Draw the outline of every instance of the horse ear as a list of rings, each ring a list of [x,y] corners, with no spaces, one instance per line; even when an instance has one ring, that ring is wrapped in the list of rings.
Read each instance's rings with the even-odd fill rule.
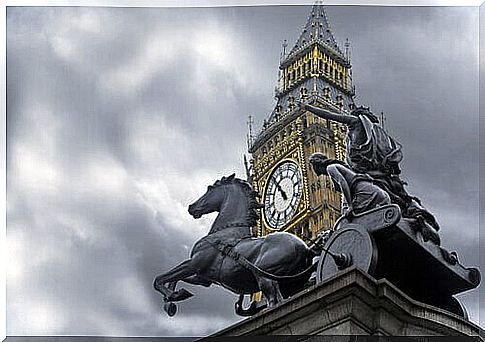
[[[231,175],[227,177],[227,180],[231,180],[235,178],[235,173],[231,174]]]

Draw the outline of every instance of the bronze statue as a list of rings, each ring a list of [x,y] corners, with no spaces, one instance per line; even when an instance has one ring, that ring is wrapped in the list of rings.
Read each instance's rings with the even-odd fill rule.
[[[187,299],[193,294],[183,288],[176,290],[177,281],[206,286],[217,284],[239,295],[239,299],[235,304],[236,313],[244,316],[253,315],[266,306],[253,301],[247,309],[243,307],[244,296],[262,291],[268,307],[272,307],[312,283],[323,283],[345,268],[356,267],[379,279],[385,278],[414,299],[439,307],[466,318],[466,311],[454,295],[478,286],[481,276],[479,270],[461,265],[456,254],[441,247],[437,231],[439,227],[432,215],[420,205],[419,200],[407,194],[401,179],[399,164],[402,159],[401,146],[377,124],[378,120],[366,109],[354,110],[351,115],[341,115],[308,105],[301,105],[321,117],[346,124],[349,129],[347,136],[347,163],[331,159],[320,153],[314,154],[309,158],[316,175],[328,175],[344,197],[343,214],[329,233],[319,234],[310,247],[295,235],[284,232],[276,232],[263,237],[253,237],[252,230],[259,218],[259,210],[262,206],[257,199],[258,195],[247,181],[236,178],[234,174],[216,181],[203,196],[189,206],[189,212],[195,219],[212,212],[219,212],[207,235],[195,243],[189,258],[169,271],[155,278],[154,287],[163,295],[165,311],[172,317],[177,309],[175,302]],[[436,286],[436,278],[442,282]]]
[[[415,218],[423,224],[427,223],[437,232],[440,228],[434,216],[422,206],[419,199],[408,194],[404,187],[406,184],[399,176],[401,172],[399,165],[403,158],[400,144],[387,133],[379,124],[377,117],[366,108],[360,107],[352,111],[350,115],[334,113],[328,110],[300,102],[300,106],[320,117],[346,125],[348,131],[346,137],[346,162],[352,171],[372,177],[374,184],[379,186],[389,194],[391,201],[399,206],[404,217]],[[440,243],[436,238],[435,242]]]
[[[175,302],[189,298],[193,295],[185,289],[175,290],[178,280],[193,284],[207,286],[214,284],[220,285],[233,292],[242,295],[236,305],[236,311],[242,315],[245,311],[241,308],[243,295],[262,291],[270,308],[283,299],[299,291],[306,282],[316,267],[311,265],[315,252],[311,249],[298,237],[289,233],[279,232],[257,238],[252,236],[251,231],[259,216],[257,211],[261,206],[257,200],[257,194],[246,181],[237,178],[233,175],[220,179],[210,186],[206,193],[189,207],[189,212],[195,219],[212,212],[219,212],[207,236],[196,242],[188,259],[164,274],[157,276],[154,282],[154,288],[163,295],[165,303],[164,310],[172,317],[176,312]]]
[[[177,309],[175,302],[189,298],[193,294],[184,289],[175,290],[178,281],[205,286],[216,284],[240,295],[234,307],[237,314],[247,316],[257,313],[266,306],[263,302],[252,302],[248,308],[243,307],[244,295],[262,291],[269,307],[275,306],[283,299],[297,293],[313,282],[322,283],[340,271],[350,267],[357,267],[378,279],[386,278],[413,298],[466,317],[466,311],[452,295],[479,286],[480,272],[474,268],[466,268],[458,262],[456,253],[447,251],[436,244],[425,242],[423,232],[415,229],[411,219],[403,218],[398,205],[392,204],[388,194],[381,188],[375,185],[371,176],[354,172],[343,162],[329,159],[321,154],[314,154],[310,160],[317,174],[328,174],[343,193],[348,205],[345,214],[338,220],[334,229],[326,234],[320,234],[310,247],[293,234],[280,232],[257,238],[252,236],[251,229],[256,223],[260,206],[257,200],[257,194],[247,182],[231,176],[224,177],[208,187],[207,192],[189,207],[189,212],[195,219],[215,211],[219,212],[207,236],[196,242],[188,259],[169,271],[155,278],[154,287],[163,295],[165,311],[172,317]],[[434,287],[435,279],[443,279],[447,284]]]

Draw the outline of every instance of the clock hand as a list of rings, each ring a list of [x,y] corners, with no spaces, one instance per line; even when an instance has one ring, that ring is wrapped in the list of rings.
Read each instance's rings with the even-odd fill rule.
[[[280,192],[282,196],[283,200],[285,200],[285,202],[288,198],[285,192],[281,187],[279,183],[278,184],[277,182],[276,187]]]

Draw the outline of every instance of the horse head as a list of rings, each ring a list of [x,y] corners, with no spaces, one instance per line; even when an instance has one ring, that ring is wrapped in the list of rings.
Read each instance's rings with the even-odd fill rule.
[[[188,211],[193,217],[197,219],[206,214],[214,212],[219,211],[223,202],[225,198],[225,188],[220,185],[227,184],[235,178],[235,173],[227,177],[222,177],[222,179],[217,181],[212,185],[208,185],[206,193],[193,203],[189,205]]]
[[[251,226],[255,225],[256,221],[259,217],[258,210],[261,206],[257,200],[258,194],[252,190],[251,185],[247,182],[237,178],[233,174],[227,177],[223,177],[212,185],[208,186],[206,193],[193,203],[189,205],[188,211],[196,219],[206,214],[214,212],[219,212],[219,216],[215,223],[220,227],[228,223],[239,222]]]

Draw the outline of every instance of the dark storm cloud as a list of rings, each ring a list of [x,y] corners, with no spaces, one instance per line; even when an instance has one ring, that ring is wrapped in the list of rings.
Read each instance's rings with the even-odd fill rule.
[[[179,313],[172,319],[161,314],[160,296],[152,290],[152,278],[186,258],[193,243],[206,233],[214,216],[195,221],[186,212],[187,205],[203,193],[207,184],[234,171],[244,178],[241,154],[245,153],[246,115],[253,114],[258,124],[271,112],[281,42],[287,38],[291,47],[307,17],[310,7],[292,6],[187,9],[63,8],[9,8],[7,14],[8,196],[7,203],[9,252],[12,260],[8,269],[7,334],[204,335],[239,319],[232,313],[235,296],[219,288],[190,288],[197,295],[179,306]],[[404,171],[412,192],[421,197],[442,223],[444,244],[457,250],[466,265],[478,264],[478,179],[477,10],[470,8],[397,8],[331,7],[327,13],[340,44],[348,35],[353,43],[354,80],[362,103],[387,113],[389,128],[404,145]],[[476,293],[465,296],[474,319],[478,321]]]

